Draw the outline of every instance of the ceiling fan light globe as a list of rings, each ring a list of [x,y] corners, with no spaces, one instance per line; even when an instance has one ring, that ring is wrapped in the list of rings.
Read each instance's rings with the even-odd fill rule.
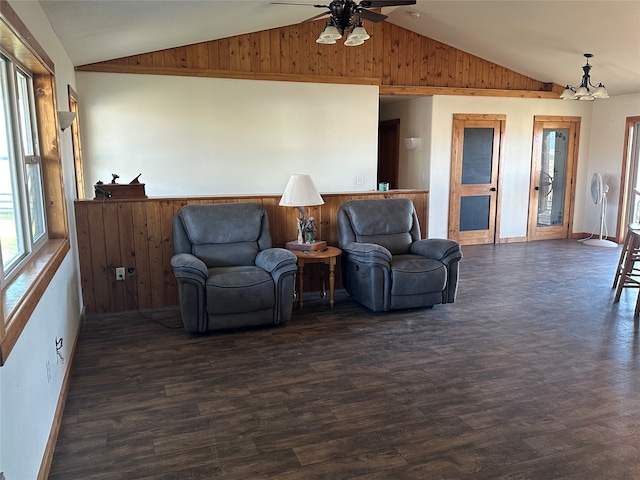
[[[364,41],[369,39],[370,37],[368,33],[366,31],[363,26],[356,26],[351,33],[348,38],[360,39]]]
[[[364,40],[360,39],[356,39],[349,37],[344,43],[345,46],[355,46],[362,45],[364,42]]]
[[[321,44],[325,44],[327,45],[332,44],[336,44],[336,40],[331,38],[323,38],[321,35],[316,41],[316,43]]]
[[[335,26],[330,25],[325,28],[323,32],[321,33],[320,38],[337,40],[338,39],[342,38],[342,36],[338,30]]]

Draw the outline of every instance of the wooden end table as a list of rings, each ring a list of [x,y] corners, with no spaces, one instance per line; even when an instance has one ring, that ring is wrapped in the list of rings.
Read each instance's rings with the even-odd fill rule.
[[[303,309],[303,296],[304,268],[306,264],[317,263],[323,263],[329,266],[329,290],[330,298],[329,302],[331,308],[334,306],[335,267],[337,258],[342,252],[339,248],[330,246],[321,250],[311,251],[289,250],[297,256],[298,276],[298,301],[299,309]],[[323,278],[322,287],[321,298],[325,298],[326,294]]]

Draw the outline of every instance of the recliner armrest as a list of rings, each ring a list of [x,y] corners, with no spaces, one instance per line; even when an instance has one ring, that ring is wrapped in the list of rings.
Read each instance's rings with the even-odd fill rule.
[[[256,258],[255,262],[257,266],[271,273],[280,268],[287,265],[297,265],[297,258],[295,254],[283,248],[269,248],[259,252]]]
[[[208,270],[206,265],[203,261],[191,254],[185,253],[180,253],[175,255],[171,259],[171,264],[173,268],[175,276],[179,279],[181,276],[194,278],[195,277],[200,278],[205,282],[208,277]]]
[[[381,260],[391,262],[392,256],[389,250],[381,245],[370,243],[349,242],[342,247],[342,251],[359,259],[365,259],[367,258]]]
[[[424,239],[414,242],[411,246],[411,254],[420,255],[432,259],[438,260],[445,264],[462,259],[462,252],[459,243],[453,240],[447,239],[437,239]]]

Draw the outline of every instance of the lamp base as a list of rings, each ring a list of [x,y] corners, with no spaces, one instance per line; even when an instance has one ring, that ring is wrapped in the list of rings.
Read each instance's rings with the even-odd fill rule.
[[[311,243],[300,243],[296,240],[292,241],[286,242],[285,248],[290,250],[309,251],[314,251],[322,249],[327,246],[327,241],[315,241]]]

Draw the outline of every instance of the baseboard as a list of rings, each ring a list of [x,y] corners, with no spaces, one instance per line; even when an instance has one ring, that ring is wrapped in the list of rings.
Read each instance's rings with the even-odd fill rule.
[[[78,328],[69,355],[67,368],[63,379],[54,417],[37,478],[39,480],[46,480],[49,476],[52,461],[57,441],[59,431],[63,415],[70,382],[70,374],[79,336],[82,329],[86,314],[86,309],[84,306],[80,314]]]
[[[496,243],[498,244],[513,243],[521,242],[525,242],[527,241],[527,237],[525,236],[521,236],[523,237],[507,237],[499,238]]]

